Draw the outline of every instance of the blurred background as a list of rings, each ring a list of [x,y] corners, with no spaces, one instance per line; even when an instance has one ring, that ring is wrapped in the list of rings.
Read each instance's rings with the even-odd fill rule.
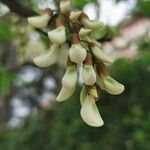
[[[102,21],[112,29],[113,33],[110,40],[103,43],[103,50],[114,59],[114,64],[110,66],[111,75],[116,79],[125,85],[126,89],[124,93],[118,96],[112,96],[104,92],[101,95],[101,99],[97,104],[105,123],[104,127],[98,128],[94,128],[90,127],[83,122],[80,116],[80,108],[79,95],[81,86],[80,82],[74,95],[66,102],[58,104],[55,99],[61,87],[61,79],[65,70],[65,66],[61,60],[54,66],[45,69],[39,68],[33,64],[32,59],[48,47],[47,39],[40,31],[36,31],[27,24],[27,16],[47,7],[55,9],[55,5],[52,0],[28,0],[24,1],[14,0],[0,0],[0,150],[81,150],[150,150],[150,102],[149,104],[150,96],[150,0],[72,0],[72,6],[76,9],[81,9],[89,15],[90,19],[97,19]]]

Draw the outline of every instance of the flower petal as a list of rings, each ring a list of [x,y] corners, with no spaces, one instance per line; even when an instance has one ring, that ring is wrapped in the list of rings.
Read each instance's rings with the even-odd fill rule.
[[[65,28],[66,27],[62,26],[60,27],[49,32],[48,31],[48,36],[51,42],[55,44],[60,44],[58,45],[65,43],[66,39],[66,35]]]
[[[81,109],[81,113],[80,111],[81,116],[84,121],[85,122],[89,125],[95,127],[99,127],[103,125],[104,123],[101,117],[97,107],[95,103],[94,97],[93,99],[92,97],[88,95],[86,98],[86,99]]]
[[[74,93],[75,89],[76,88],[72,89],[68,89],[64,87],[62,87],[62,88],[56,99],[58,102],[61,102],[66,100],[70,97],[72,97],[70,96]]]
[[[36,28],[41,28],[39,29],[44,28],[47,26],[47,25],[51,17],[51,16],[44,14],[45,15],[37,16],[29,17],[28,19],[28,23],[32,26]]]
[[[34,57],[34,62],[37,66],[42,67],[47,67],[53,65],[55,62],[56,64],[58,52],[57,50],[58,46],[56,45],[52,45],[49,50],[48,50],[45,52],[44,52],[35,58]]]
[[[75,88],[77,81],[77,66],[76,65],[74,66],[68,66],[66,70],[66,72],[62,80],[62,83],[63,87],[68,88],[66,89],[70,89]]]

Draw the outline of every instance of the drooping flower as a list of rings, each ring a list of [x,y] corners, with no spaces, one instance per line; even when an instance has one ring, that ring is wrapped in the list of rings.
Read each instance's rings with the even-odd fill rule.
[[[71,11],[69,18],[70,20],[74,22],[77,21],[82,12],[80,11]]]
[[[93,85],[96,81],[96,74],[94,68],[92,64],[92,55],[89,53],[88,53],[83,65],[82,75],[83,79],[83,82],[87,85]]]
[[[63,25],[59,27],[49,32],[48,31],[48,36],[51,42],[55,44],[61,45],[61,44],[65,43],[66,39],[66,35],[65,28]]]
[[[77,72],[77,65],[75,64],[71,65],[73,64],[69,65],[68,64],[65,74],[62,79],[62,83],[63,87],[68,88],[66,89],[70,89],[75,88],[77,81],[77,75],[78,77]]]
[[[111,78],[108,72],[107,71],[107,70],[104,64],[100,64],[102,65],[98,66],[97,71],[98,75],[97,76],[97,84],[104,90],[110,94],[114,95],[118,95],[122,93],[123,92],[125,88],[124,85],[123,85],[115,80],[116,79]]]
[[[93,54],[99,61],[107,63],[112,63],[113,61],[103,53],[99,47],[95,45],[93,45],[92,48],[92,52]]]
[[[40,15],[42,16],[36,16],[28,17],[28,23],[32,26],[36,28],[41,28],[39,29],[44,28],[48,25],[48,23],[53,15],[53,11],[52,10],[47,8],[47,9],[44,10],[43,14]]]
[[[79,34],[81,37],[84,36],[88,35],[92,30],[90,29],[85,28],[81,28],[79,32]]]
[[[64,87],[62,87],[62,88],[58,95],[56,99],[59,103],[60,102],[67,100],[70,96],[71,98],[72,93],[73,94],[75,90],[75,88],[71,89],[68,89]]]
[[[69,56],[71,61],[77,64],[78,64],[82,63],[85,59],[87,54],[87,51],[84,49],[86,48],[84,48],[80,45],[79,40],[77,34],[73,34],[72,46],[71,47],[69,50]]]
[[[88,19],[90,18],[85,14],[83,12],[80,16],[80,20],[84,26],[84,27],[92,29],[96,29],[101,27],[101,26],[104,24],[98,21]]]
[[[110,94],[114,95],[118,95],[122,93],[123,92],[125,88],[124,89],[124,85],[122,85],[122,84],[118,82],[114,79],[109,76],[104,76],[106,77],[98,77],[97,84],[104,90]]]
[[[35,58],[34,57],[34,62],[37,66],[42,67],[48,67],[54,64],[55,62],[56,64],[58,53],[58,46],[56,45],[52,45],[49,49],[41,54]]]
[[[60,9],[61,13],[65,14],[66,13],[70,11],[70,0],[61,0],[60,5]]]
[[[83,104],[80,112],[81,116],[84,121],[85,122],[89,125],[95,127],[99,127],[103,125],[104,123],[101,117],[95,102],[95,99],[89,95],[87,95],[87,96],[84,103]]]

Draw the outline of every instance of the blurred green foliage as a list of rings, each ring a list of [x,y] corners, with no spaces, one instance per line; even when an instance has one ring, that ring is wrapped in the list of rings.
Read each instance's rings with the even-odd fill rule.
[[[149,100],[150,96],[149,89],[150,73],[149,69],[150,59],[150,53],[147,52],[141,55],[139,59],[132,61],[120,59],[121,60],[116,61],[112,67],[113,69],[113,76],[124,83],[126,87],[125,92],[119,96],[111,96],[104,92],[102,92],[101,100],[98,102],[98,106],[103,117],[105,122],[104,126],[100,128],[92,128],[86,125],[82,120],[79,113],[80,108],[79,99],[79,94],[80,88],[78,88],[74,96],[69,100],[56,106],[51,110],[43,111],[42,109],[38,116],[26,120],[24,127],[13,131],[8,130],[0,134],[0,144],[2,150],[18,150],[16,149],[28,150],[32,149],[33,150],[47,150],[51,149],[62,150],[106,150],[150,150],[149,139],[150,141],[149,128],[150,123]]]

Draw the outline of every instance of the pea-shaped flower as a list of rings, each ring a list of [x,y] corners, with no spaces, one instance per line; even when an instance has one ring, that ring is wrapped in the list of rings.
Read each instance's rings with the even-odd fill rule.
[[[71,11],[69,18],[70,20],[74,22],[77,21],[82,12],[80,11]]]
[[[55,62],[56,64],[58,53],[58,46],[56,45],[52,45],[49,49],[41,54],[35,58],[34,57],[34,62],[37,66],[42,67],[48,67],[54,64]]]
[[[67,100],[70,96],[71,97],[72,94],[74,93],[75,89],[76,88],[70,89],[63,87],[62,88],[56,99],[59,103],[60,102]]]
[[[103,53],[99,47],[95,45],[93,45],[91,49],[92,49],[92,52],[95,57],[102,62],[108,63],[112,63],[113,61]]]
[[[60,9],[61,13],[63,13],[64,14],[69,12],[70,10],[70,0],[61,0],[60,5]]]
[[[74,34],[73,37],[73,43],[70,49],[69,50],[69,56],[71,61],[77,64],[78,64],[82,63],[85,59],[87,54],[87,52],[84,47],[81,46],[79,42],[79,40],[77,34]]]
[[[75,65],[69,65],[66,70],[65,74],[62,79],[62,83],[63,87],[68,88],[66,89],[70,89],[75,88],[77,81],[77,66]]]
[[[118,82],[114,79],[109,76],[104,76],[106,77],[99,77],[97,82],[101,88],[110,94],[114,95],[118,95],[122,93],[123,92],[125,88],[123,84],[122,86],[122,84]]]
[[[89,95],[87,95],[87,96],[84,103],[83,104],[80,112],[81,116],[84,121],[85,122],[89,125],[95,127],[99,127],[103,125],[104,123],[101,117],[98,109],[95,102],[95,99]]]
[[[80,16],[80,18],[79,18],[84,27],[92,29],[96,29],[101,27],[101,26],[104,24],[98,21],[88,19],[90,18],[85,14],[83,12]]]
[[[65,43],[66,39],[66,35],[65,28],[64,26],[61,26],[57,28],[49,32],[48,31],[48,36],[50,40],[52,43],[61,45],[61,44]]]
[[[92,30],[87,28],[81,28],[79,32],[79,34],[81,37],[84,36],[88,35]]]
[[[41,13],[41,16],[38,16],[28,17],[28,23],[32,26],[36,28],[41,28],[39,29],[44,28],[48,25],[48,23],[49,21],[53,15],[53,11],[50,9],[45,9],[42,15]]]
[[[96,81],[96,74],[94,68],[92,64],[92,55],[89,53],[88,53],[83,65],[82,75],[83,79],[83,82],[87,85],[93,85]]]

